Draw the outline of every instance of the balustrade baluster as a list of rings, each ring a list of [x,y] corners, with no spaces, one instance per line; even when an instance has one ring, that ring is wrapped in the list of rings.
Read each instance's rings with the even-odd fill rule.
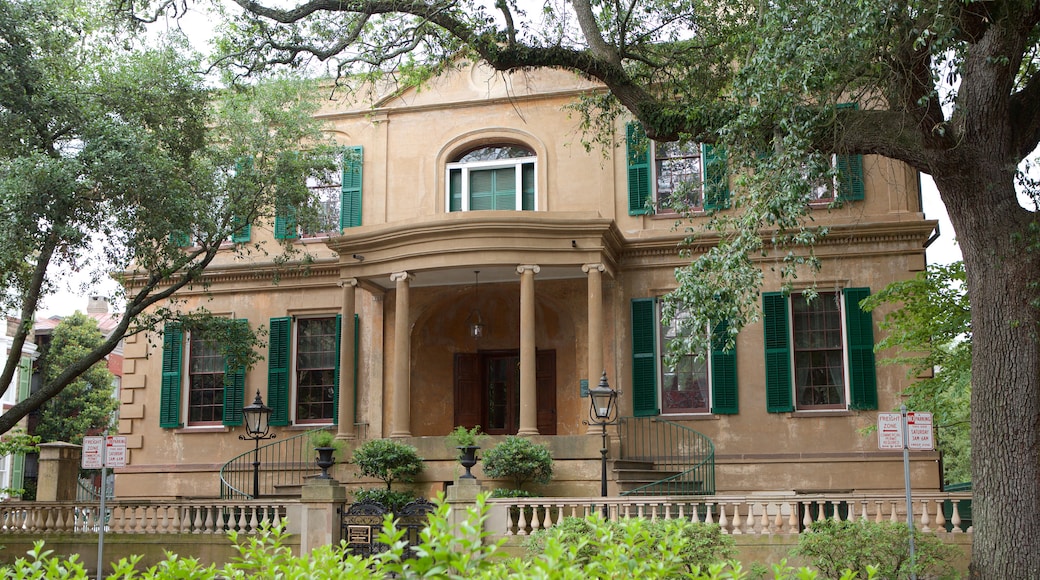
[[[46,517],[44,521],[43,528],[39,531],[48,532],[54,530],[54,509],[49,507],[45,508],[46,512]]]
[[[928,500],[922,500],[922,506],[921,527],[922,531],[927,533],[931,531],[930,525],[930,519],[928,507]]]
[[[526,528],[527,524],[525,513],[525,508],[523,505],[519,505],[518,508],[519,513],[517,525],[518,529],[516,534],[522,536],[527,534]]]
[[[936,527],[936,531],[939,532],[945,531],[945,526],[946,522],[944,513],[943,512],[943,500],[937,498],[936,503],[936,516],[935,521]]]
[[[840,513],[840,500],[830,500],[833,508],[833,520],[836,522],[841,522],[842,520]]]
[[[147,506],[134,507],[136,527],[135,525],[135,532],[141,534],[145,533],[147,526]],[[136,517],[139,511],[141,517]]]
[[[862,500],[861,505],[861,515],[860,520],[864,522],[868,522],[868,516],[867,509],[868,503],[866,500]]]
[[[822,522],[826,519],[825,514],[825,510],[826,500],[817,500],[817,506],[818,508],[816,521]]]
[[[211,534],[222,533],[221,529],[222,525],[218,522],[219,518],[219,513],[216,513],[216,508],[209,505],[207,505],[202,508],[206,512],[203,534]]]
[[[156,518],[157,507],[149,505],[144,507],[144,516],[146,524],[146,534],[152,534],[156,533]]]
[[[532,530],[532,534],[537,530],[541,529],[541,519],[539,516],[539,504],[533,504],[531,508],[532,510],[532,514],[530,522]]]
[[[655,501],[650,507],[651,507],[651,519],[650,517],[651,522],[653,522],[657,520],[658,510],[658,505]]]
[[[233,519],[236,512],[239,514],[238,527],[239,532],[243,533],[247,532],[248,526],[248,515],[249,506],[239,506],[231,509],[233,509],[231,516]]]
[[[777,510],[774,522],[772,533],[779,534],[785,533],[784,527],[783,508],[784,504],[778,502],[776,505]]]
[[[543,529],[547,529],[553,526],[553,523],[551,515],[552,508],[551,504],[546,504],[545,511],[545,518],[543,524]]]
[[[804,514],[802,522],[803,528],[807,529],[811,526],[812,522],[811,515],[811,510],[810,508],[811,502],[805,501],[807,502],[802,502],[804,509]]]
[[[741,527],[740,503],[736,503],[734,506],[734,516],[732,522],[732,534],[737,535],[743,534]]]
[[[953,526],[952,531],[954,533],[962,533],[963,531],[961,526],[962,522],[961,517],[959,513],[959,506],[960,500],[955,499],[951,501],[952,505],[952,515],[951,522]]]
[[[760,522],[761,528],[760,533],[764,535],[770,533],[769,527],[769,523],[768,510],[771,504],[767,502],[764,502],[761,504],[762,508],[762,514]],[[780,509],[779,504],[777,504],[777,516],[779,519]]]
[[[894,523],[898,522],[897,511],[897,502],[892,500],[891,505],[891,510],[890,521]]]
[[[258,516],[258,511],[263,508],[260,506],[254,506],[251,510],[250,529],[251,533],[257,533],[259,528],[260,522]]]
[[[664,506],[665,513],[664,514],[664,519],[669,520],[667,519],[672,519],[671,516],[671,509],[672,505],[671,502],[667,502]]]
[[[725,504],[719,503],[719,524],[721,528],[722,533],[727,534],[729,533],[728,526],[728,521]]]
[[[199,534],[204,533],[204,519],[203,512],[204,508],[201,506],[193,506],[195,516],[193,521],[193,525],[192,534]]]
[[[706,510],[706,514],[704,522],[709,524],[714,523],[712,517],[713,519],[712,511],[713,503],[709,502],[705,504]]]
[[[798,511],[797,507],[799,502],[790,503],[792,502],[787,502],[788,512],[788,520],[787,533],[792,534],[799,534],[799,527],[797,515]]]
[[[685,519],[684,510],[685,506],[685,502],[683,502],[678,504],[678,519]]]

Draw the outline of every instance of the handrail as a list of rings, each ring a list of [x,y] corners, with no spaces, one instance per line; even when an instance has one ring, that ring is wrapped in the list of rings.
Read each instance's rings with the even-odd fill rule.
[[[624,496],[637,495],[709,495],[715,494],[715,448],[710,438],[683,425],[656,417],[623,417],[620,422],[621,459],[649,462],[657,469],[670,473],[654,481],[620,493]]]
[[[278,495],[278,486],[290,487],[301,485],[305,476],[319,471],[313,461],[304,455],[308,447],[306,443],[313,432],[323,429],[319,428],[304,432],[260,446],[258,452],[260,479],[259,496]],[[221,499],[255,499],[252,494],[254,450],[251,449],[233,458],[223,465],[219,471]]]

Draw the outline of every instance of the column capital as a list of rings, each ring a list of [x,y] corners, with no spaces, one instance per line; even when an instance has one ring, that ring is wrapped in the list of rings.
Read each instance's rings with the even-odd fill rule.
[[[358,286],[359,282],[358,278],[341,278],[338,282],[339,287],[354,287]]]
[[[408,282],[415,277],[406,271],[392,272],[390,276],[391,281],[396,282]]]
[[[588,273],[593,270],[595,270],[601,273],[606,271],[606,266],[602,263],[588,263],[581,266],[582,272]]]
[[[521,275],[528,271],[532,272],[534,274],[538,274],[540,271],[540,266],[536,265],[526,264],[528,265],[518,265],[516,269],[517,273]]]

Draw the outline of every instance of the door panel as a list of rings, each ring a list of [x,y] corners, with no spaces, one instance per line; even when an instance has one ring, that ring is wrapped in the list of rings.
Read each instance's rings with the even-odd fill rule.
[[[482,423],[483,400],[481,387],[483,383],[481,377],[481,357],[475,353],[456,353],[455,358],[454,422],[455,426],[463,426],[470,428]]]
[[[520,383],[518,350],[481,353],[456,353],[455,358],[454,423],[469,428],[478,425],[488,434],[516,434],[519,427],[519,399]],[[556,380],[555,351],[538,351],[536,362],[537,427],[540,434],[555,435],[557,431],[556,420]]]

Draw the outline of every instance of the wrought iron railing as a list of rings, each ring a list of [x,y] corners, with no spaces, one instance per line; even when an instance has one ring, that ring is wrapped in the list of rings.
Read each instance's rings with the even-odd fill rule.
[[[715,450],[712,441],[706,436],[680,424],[654,417],[623,417],[619,424],[621,448],[621,459],[646,464],[649,473],[657,474],[658,479],[637,485],[632,489],[622,491],[620,495],[711,495],[715,493]]]
[[[305,476],[315,474],[319,471],[315,464],[309,437],[317,429],[301,433],[260,446],[256,452],[259,460],[259,497],[280,495],[290,488],[302,485]],[[250,449],[227,462],[220,470],[220,499],[258,499],[253,497],[254,457],[254,450]]]

